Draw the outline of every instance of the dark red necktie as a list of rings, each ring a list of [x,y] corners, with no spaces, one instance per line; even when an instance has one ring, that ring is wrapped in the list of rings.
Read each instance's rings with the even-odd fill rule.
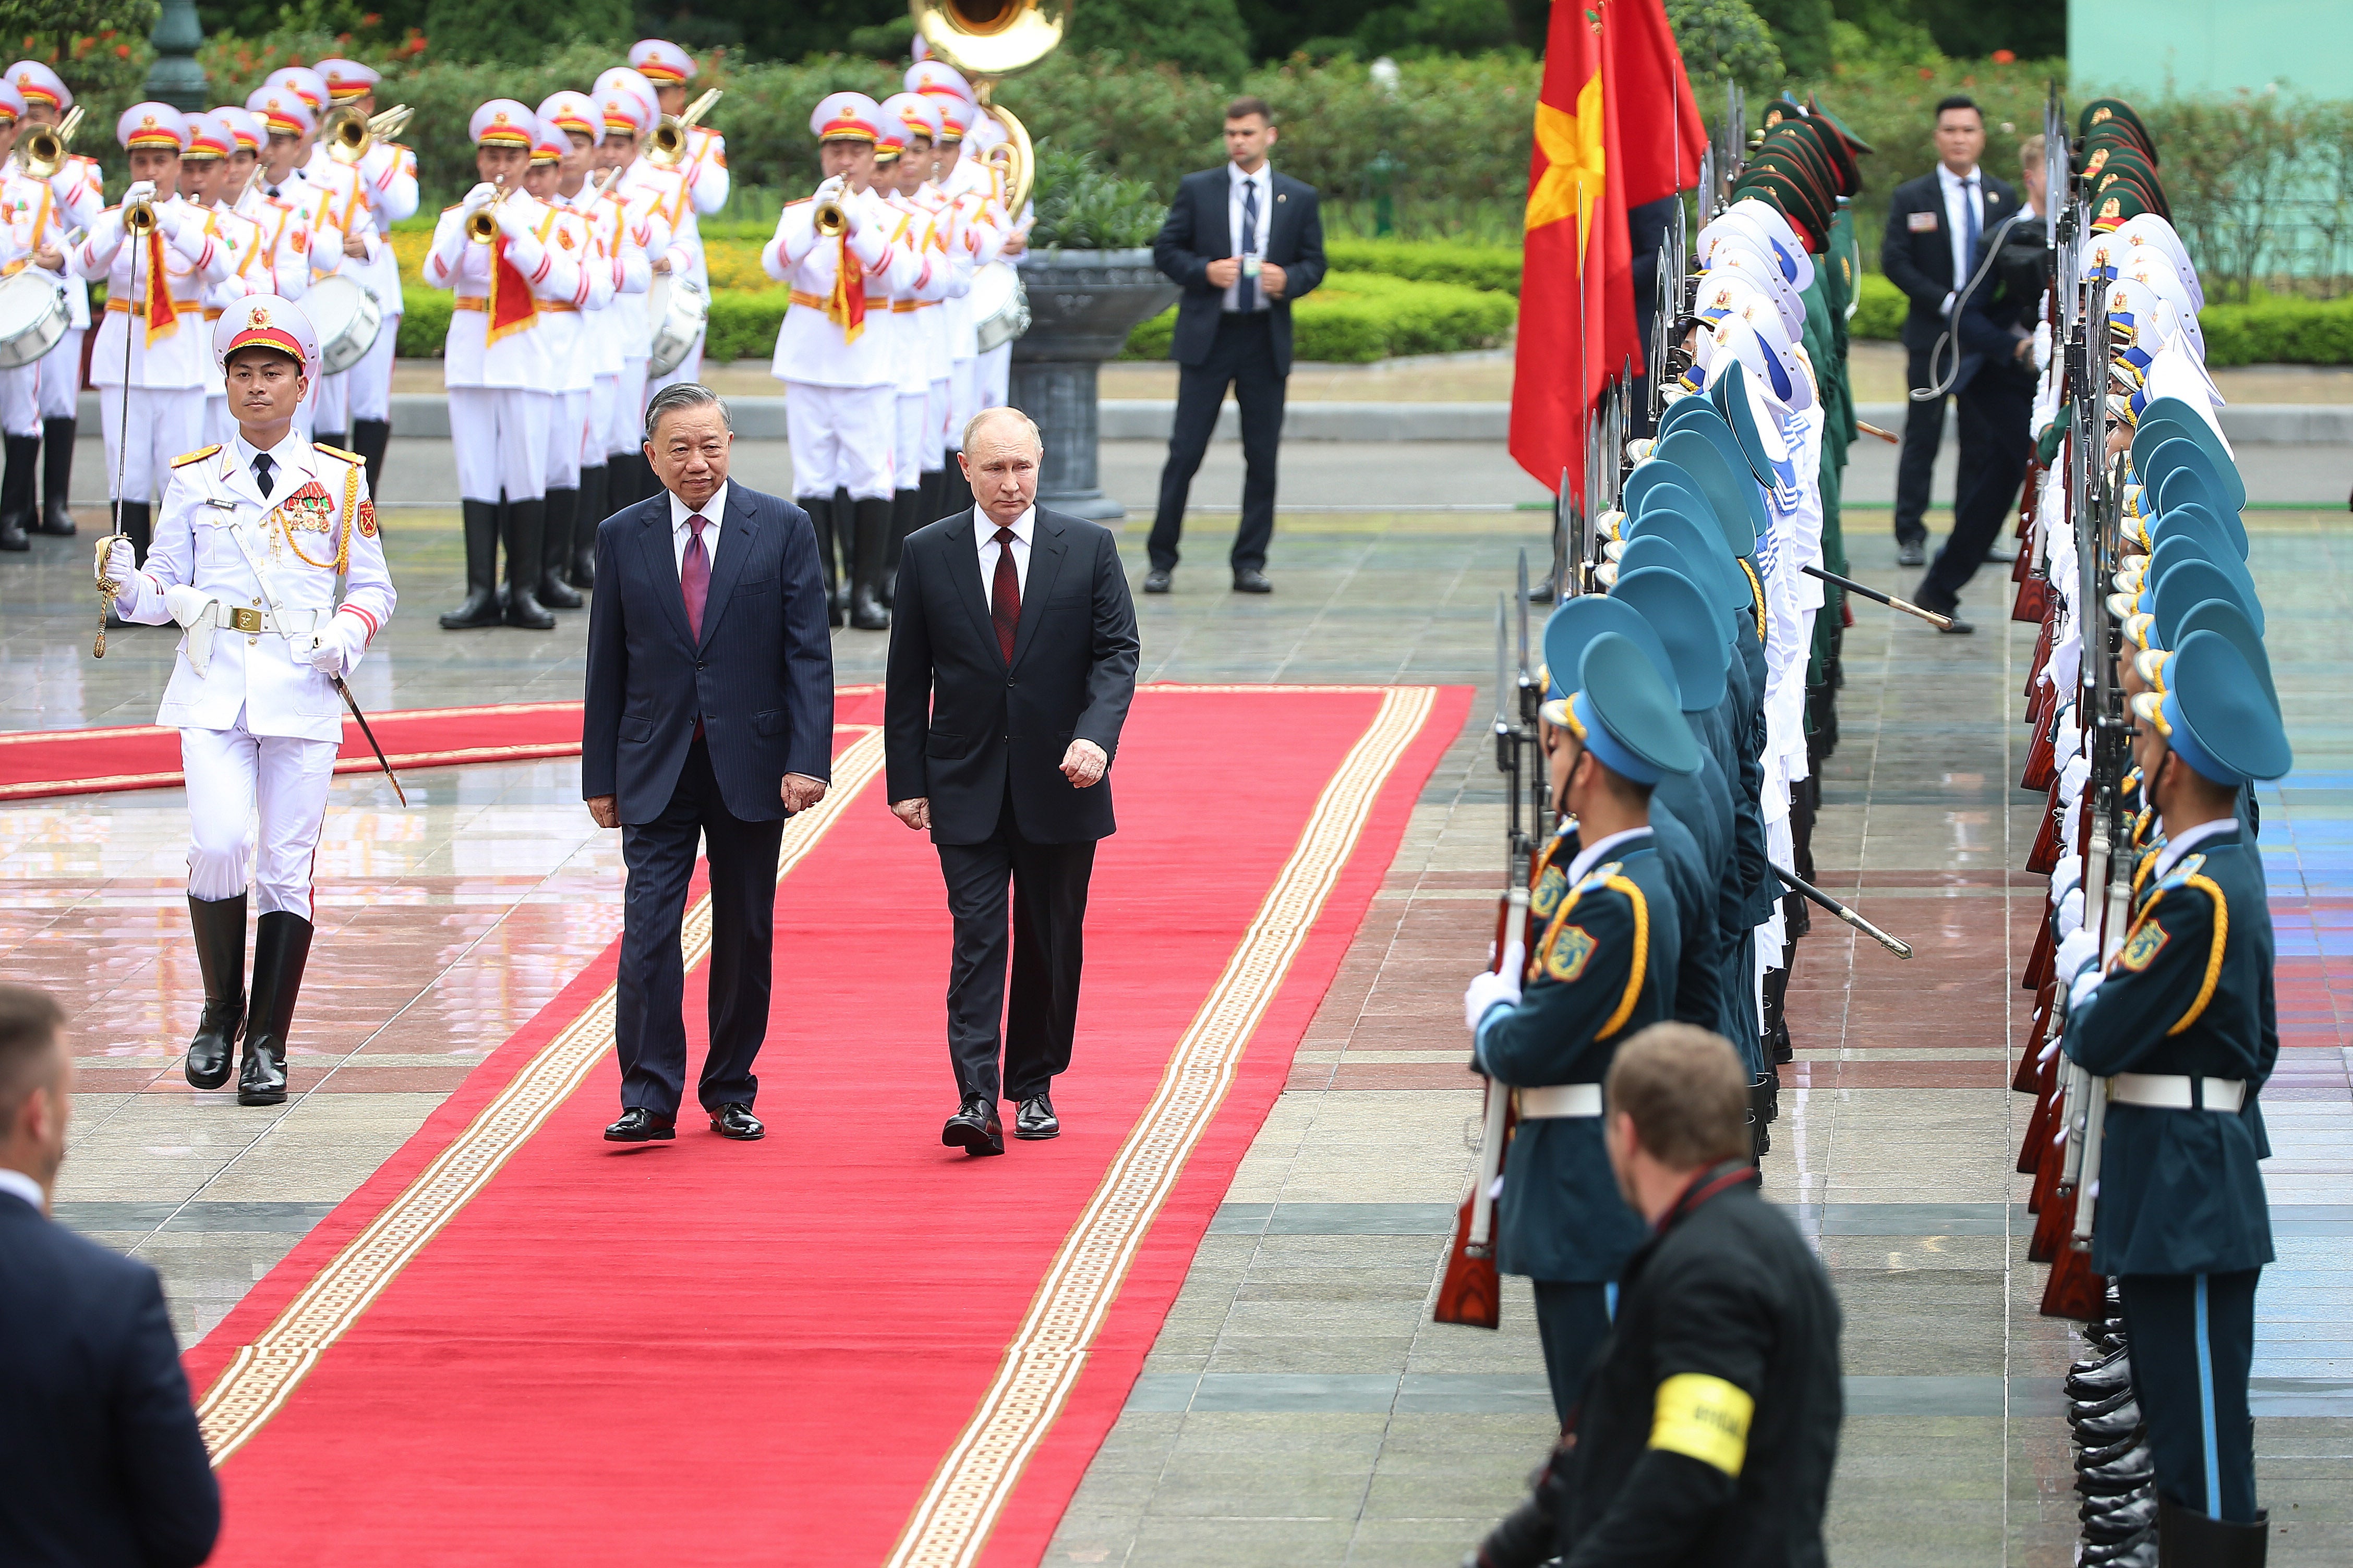
[[[691,536],[681,564],[681,588],[691,637],[699,646],[710,581],[710,560],[701,536],[708,520],[695,513],[687,520]]]
[[[1000,551],[993,574],[991,616],[1004,659],[1009,665],[1013,657],[1020,614],[1019,575],[1011,551],[1017,536],[1011,529],[1000,527],[993,537]]]

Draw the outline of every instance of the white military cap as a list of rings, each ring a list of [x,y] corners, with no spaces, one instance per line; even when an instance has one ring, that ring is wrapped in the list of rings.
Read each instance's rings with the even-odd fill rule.
[[[5,81],[0,81],[0,114],[12,121],[21,120],[26,112],[26,101],[22,92],[12,84]]]
[[[550,95],[539,104],[537,112],[543,120],[551,121],[566,132],[577,132],[596,140],[601,138],[603,128],[597,105],[587,95],[565,89]]]
[[[249,96],[245,107],[259,119],[266,132],[299,137],[308,134],[315,125],[315,115],[302,99],[290,88],[283,85],[264,85]]]
[[[633,139],[642,135],[651,123],[654,117],[642,99],[635,91],[617,83],[609,89],[600,89],[596,96],[605,138],[618,135]]]
[[[480,105],[470,119],[469,141],[475,145],[508,146],[527,149],[532,148],[538,130],[538,117],[521,102],[509,99],[496,99]]]
[[[323,78],[332,100],[340,103],[370,94],[382,79],[380,73],[362,62],[340,58],[329,58],[316,62],[315,69]]]
[[[644,108],[644,123],[649,127],[660,113],[658,96],[651,82],[636,69],[627,67],[616,67],[600,73],[593,86],[592,95],[602,104],[617,91],[634,97]]]
[[[693,78],[698,70],[692,57],[677,45],[661,39],[646,39],[634,45],[628,55],[628,65],[648,79],[664,85],[680,84]]]
[[[932,97],[949,97],[961,99],[967,103],[977,103],[977,96],[968,80],[954,68],[940,60],[925,58],[912,65],[904,76],[903,84],[906,90]]]
[[[1793,338],[1802,336],[1805,319],[1805,304],[1796,289],[1771,258],[1760,256],[1749,244],[1733,239],[1719,239],[1708,262],[1705,276],[1726,274],[1739,277],[1770,300],[1778,319]]]
[[[819,141],[848,140],[880,141],[882,120],[881,107],[867,95],[850,90],[828,94],[812,111],[809,122],[811,132]]]
[[[1804,244],[1784,214],[1767,203],[1751,196],[1734,203],[1702,230],[1694,242],[1694,255],[1704,263],[1715,238],[1726,235],[1744,235],[1760,242],[1759,254],[1773,261],[1799,293],[1811,285],[1812,264]]]
[[[237,150],[238,143],[234,126],[213,111],[205,111],[185,116],[186,147],[185,156],[194,159],[216,158],[225,159]]]
[[[884,99],[878,107],[885,119],[897,121],[908,135],[923,135],[936,142],[942,139],[943,120],[937,102],[914,92],[902,92]]]
[[[2160,215],[2147,212],[2125,222],[2105,237],[2133,247],[2157,248],[2172,263],[2195,307],[2202,310],[2204,302],[2202,285],[2177,231]]]
[[[930,95],[928,100],[939,111],[941,119],[940,141],[952,144],[960,143],[970,128],[976,112],[976,105],[950,94]]]
[[[1715,366],[1725,358],[1736,358],[1747,373],[1745,384],[1753,395],[1791,414],[1807,412],[1815,401],[1813,387],[1790,341],[1782,333],[1777,314],[1757,310],[1751,314],[1725,313],[1700,341],[1698,358],[1710,372],[1710,383],[1715,379]],[[1760,424],[1768,422],[1760,408]]]
[[[212,342],[216,364],[225,372],[229,356],[239,348],[260,345],[279,350],[299,360],[304,375],[316,380],[319,363],[319,345],[314,329],[296,302],[273,295],[254,295],[242,298],[225,308],[213,328]]]
[[[311,67],[283,67],[265,79],[265,85],[282,85],[292,89],[315,112],[324,109],[331,100],[332,95],[327,78]]]
[[[11,64],[6,72],[7,80],[23,95],[27,103],[41,102],[48,104],[62,113],[73,106],[74,95],[52,68],[42,62],[26,59]]]
[[[248,110],[235,105],[224,105],[209,111],[231,130],[235,137],[235,149],[259,153],[266,143],[268,133],[260,121]]]
[[[148,101],[133,104],[119,117],[116,132],[118,142],[124,149],[133,151],[143,148],[166,149],[178,153],[186,144],[185,119],[180,111],[162,102]]]

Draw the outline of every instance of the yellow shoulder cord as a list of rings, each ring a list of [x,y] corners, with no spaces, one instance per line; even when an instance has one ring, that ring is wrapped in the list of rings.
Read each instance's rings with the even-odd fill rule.
[[[1751,584],[1755,599],[1755,616],[1757,633],[1760,645],[1765,641],[1767,619],[1765,593],[1757,572],[1746,558],[1736,558]]]
[[[2202,875],[2193,874],[2186,879],[2186,885],[2200,888],[2211,900],[2213,931],[2200,989],[2189,1008],[2179,1022],[2167,1031],[2168,1037],[2181,1034],[2200,1017],[2210,1003],[2217,986],[2228,933],[2228,906],[2218,886]]]
[[[1625,893],[1631,902],[1635,923],[1632,957],[1628,984],[1617,1009],[1595,1037],[1598,1041],[1610,1038],[1624,1026],[1633,1011],[1644,983],[1647,963],[1647,945],[1648,925],[1646,899],[1637,885],[1624,876],[1614,875],[1608,878],[1606,885]]]

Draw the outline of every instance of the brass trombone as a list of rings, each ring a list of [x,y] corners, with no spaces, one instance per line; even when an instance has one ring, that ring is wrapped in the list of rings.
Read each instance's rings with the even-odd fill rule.
[[[662,115],[649,134],[644,154],[648,161],[664,168],[675,168],[684,162],[688,151],[690,129],[714,107],[723,96],[722,89],[712,89],[701,95],[679,116]]]
[[[470,238],[475,243],[489,244],[494,241],[498,234],[498,227],[494,214],[497,208],[510,193],[510,188],[501,180],[497,195],[490,205],[472,213],[467,220],[467,229]]]
[[[369,154],[377,140],[388,140],[399,134],[413,116],[415,110],[408,105],[398,105],[372,116],[362,116],[353,109],[339,110],[330,116],[322,139],[332,159],[346,165],[357,165]]]
[[[70,142],[83,118],[83,110],[76,105],[57,126],[36,125],[26,131],[18,144],[17,153],[23,173],[29,178],[45,181],[61,170],[69,155]]]

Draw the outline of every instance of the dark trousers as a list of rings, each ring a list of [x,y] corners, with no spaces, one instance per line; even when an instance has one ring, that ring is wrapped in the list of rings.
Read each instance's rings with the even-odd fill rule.
[[[953,921],[954,943],[947,1004],[949,1048],[959,1096],[1020,1100],[1047,1091],[1071,1061],[1083,959],[1083,921],[1096,842],[1037,843],[1021,836],[1008,795],[991,837],[975,844],[937,844]],[[1008,1006],[1008,946],[1010,953],[1010,999]],[[1008,916],[1008,882],[1011,894],[1010,933]]]
[[[1894,536],[1899,543],[1925,543],[1927,535],[1924,517],[1931,500],[1933,465],[1943,434],[1947,397],[1939,396],[1929,400],[1909,402],[1899,453],[1894,524]],[[1933,384],[1929,350],[1907,350],[1907,386],[1915,392]],[[1949,345],[1936,363],[1948,374],[1952,365]]]
[[[2031,448],[2030,428],[2033,386],[2031,380],[2010,367],[1988,363],[1979,367],[1956,397],[1959,436],[1958,468],[1953,529],[1928,569],[1913,598],[1926,608],[1947,614],[1957,605],[1961,589],[1979,568],[2017,500]]]
[[[1148,552],[1153,567],[1166,570],[1176,565],[1189,487],[1214,432],[1228,386],[1235,395],[1246,468],[1239,531],[1229,560],[1233,570],[1263,569],[1273,528],[1278,451],[1284,414],[1285,375],[1277,369],[1271,343],[1271,312],[1222,313],[1209,353],[1203,364],[1181,366],[1176,409]]]
[[[2226,1521],[2250,1524],[2255,1518],[2255,1482],[2248,1384],[2254,1331],[2253,1306],[2260,1269],[2212,1275],[2126,1275],[2120,1281],[2137,1396],[2145,1420],[2160,1493],[2182,1506]]]
[[[1608,1283],[1537,1280],[1533,1281],[1539,1335],[1556,1416],[1565,1425],[1581,1398],[1587,1378],[1610,1327],[1614,1288]]]
[[[728,1103],[753,1104],[759,1085],[752,1068],[764,1041],[770,1008],[776,887],[783,820],[744,823],[729,814],[713,774],[705,741],[694,739],[670,802],[653,821],[621,827],[627,876],[624,931],[617,986],[617,1040],[624,1107],[675,1116],[682,1101],[687,1050],[683,1009],[682,918],[700,840],[707,841],[712,922],[708,980],[709,1048],[698,1086],[698,1101],[708,1110]]]

